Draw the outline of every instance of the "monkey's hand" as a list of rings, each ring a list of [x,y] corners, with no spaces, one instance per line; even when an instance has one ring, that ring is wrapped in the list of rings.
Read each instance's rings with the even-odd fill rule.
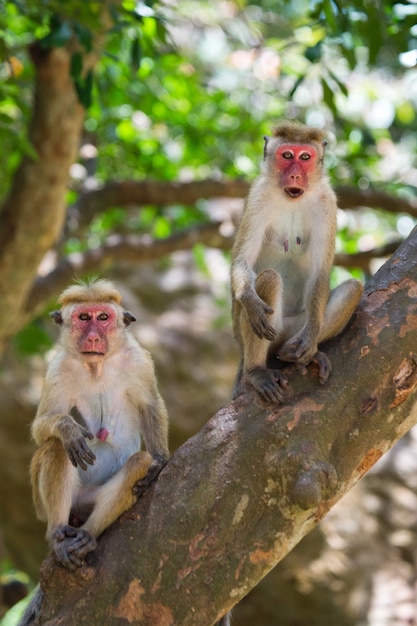
[[[313,359],[317,351],[317,345],[316,341],[312,339],[308,333],[302,333],[287,341],[279,351],[278,356],[282,361],[295,362],[304,365],[308,365]]]
[[[242,295],[241,302],[246,312],[248,319],[253,331],[259,338],[271,341],[276,337],[276,330],[270,323],[267,316],[270,315],[275,311],[254,292],[249,295]]]
[[[278,353],[279,358],[285,361],[296,362],[300,372],[305,375],[307,371],[307,365],[312,362],[316,363],[319,368],[319,380],[321,384],[326,384],[332,368],[329,359],[325,353],[318,351],[315,342],[311,347],[311,343],[305,340],[305,336],[302,335],[287,342]]]
[[[82,565],[87,554],[96,548],[97,544],[95,539],[85,530],[67,525],[57,528],[52,537],[52,547],[58,561],[69,570],[73,571]]]
[[[85,438],[94,439],[94,435],[90,432],[88,428],[77,423],[70,415],[62,417],[58,427],[60,437],[63,445],[74,468],[78,466],[87,471],[87,464],[93,465],[96,459],[95,455],[89,447]]]
[[[144,477],[136,482],[132,490],[134,494],[138,497],[144,494],[152,482],[156,479],[163,467],[167,461],[167,457],[160,455],[155,455],[147,473]]]

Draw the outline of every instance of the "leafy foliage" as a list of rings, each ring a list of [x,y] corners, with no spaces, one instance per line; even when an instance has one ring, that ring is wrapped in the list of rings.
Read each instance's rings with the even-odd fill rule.
[[[262,152],[262,138],[280,116],[295,117],[330,129],[331,140],[326,161],[333,182],[366,188],[374,186],[411,196],[417,183],[416,154],[416,3],[410,0],[394,3],[386,1],[304,0],[289,3],[283,0],[209,2],[194,0],[171,3],[128,0],[108,2],[106,47],[94,50],[93,37],[103,7],[101,2],[45,0],[13,0],[0,6],[0,136],[5,156],[0,178],[5,195],[22,154],[37,157],[26,137],[33,95],[33,71],[29,50],[34,43],[45,49],[72,44],[71,75],[87,114],[78,164],[72,167],[68,203],[74,203],[81,192],[114,179],[193,180],[219,176],[253,178],[257,173]],[[201,201],[198,206],[112,207],[81,229],[76,219],[70,221],[58,251],[61,255],[99,245],[111,233],[148,233],[157,238],[212,218],[209,204]],[[338,241],[339,250],[354,251],[379,245],[407,224],[401,217],[369,218],[369,210],[342,216]],[[83,72],[83,58],[92,52],[101,55],[94,71]]]

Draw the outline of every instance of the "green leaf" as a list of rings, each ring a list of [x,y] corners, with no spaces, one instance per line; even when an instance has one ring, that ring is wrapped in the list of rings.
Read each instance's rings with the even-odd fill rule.
[[[131,65],[133,70],[136,71],[140,68],[142,57],[142,49],[138,34],[137,34],[132,42],[131,49]]]
[[[70,74],[74,81],[78,80],[81,75],[83,63],[83,61],[81,53],[77,52],[72,55],[71,59]]]

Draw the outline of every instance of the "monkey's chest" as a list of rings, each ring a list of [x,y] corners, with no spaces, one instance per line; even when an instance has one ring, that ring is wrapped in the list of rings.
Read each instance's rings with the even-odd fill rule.
[[[299,225],[290,223],[278,231],[272,228],[267,230],[260,255],[255,264],[254,270],[258,273],[266,269],[275,269],[280,275],[283,286],[283,298],[284,316],[292,316],[297,315],[304,310],[306,286],[311,270],[312,259],[310,257],[310,233]]]
[[[128,397],[123,394],[109,394],[102,390],[98,390],[93,394],[84,394],[80,391],[75,405],[78,416],[77,421],[84,422],[95,438],[91,440],[86,440],[96,457],[94,465],[88,466],[87,470],[80,470],[79,474],[82,484],[100,484],[104,482],[121,467],[132,454],[140,449],[141,440],[138,422],[138,417],[129,402]]]

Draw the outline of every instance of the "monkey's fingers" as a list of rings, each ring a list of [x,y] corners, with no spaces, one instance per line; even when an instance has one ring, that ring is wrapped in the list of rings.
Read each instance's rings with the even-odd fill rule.
[[[68,552],[76,554],[78,558],[82,558],[89,552],[97,548],[97,543],[95,539],[87,531],[82,528],[78,529],[77,536],[71,540],[68,546]]]
[[[274,327],[270,324],[265,316],[255,319],[251,320],[251,326],[255,334],[261,339],[266,339],[272,341],[276,336],[276,331]]]
[[[263,401],[267,403],[280,403],[284,402],[288,395],[288,380],[286,376],[280,372],[275,371],[260,367],[255,367],[250,370],[247,373],[251,386],[255,389]]]
[[[52,536],[52,541],[54,542],[58,541],[59,542],[64,540],[70,538],[76,537],[77,533],[77,529],[75,527],[68,525],[65,525],[57,527]]]
[[[87,470],[87,464],[93,465],[96,459],[95,455],[86,443],[84,438],[79,438],[66,447],[67,452],[71,462],[74,467],[81,467],[84,471]]]
[[[154,460],[147,473],[144,477],[136,482],[132,489],[133,493],[138,497],[144,494],[150,485],[157,477],[162,469],[164,463],[159,459],[154,459]]]
[[[83,428],[82,431],[83,436],[86,438],[90,439],[90,440],[94,439],[94,435],[91,431],[86,428]]]
[[[319,380],[321,384],[325,384],[327,381],[331,372],[332,368],[330,360],[324,352],[317,351],[313,359],[313,360],[319,367]]]
[[[313,359],[317,351],[317,346],[315,343],[303,336],[299,336],[292,339],[285,343],[278,353],[279,358],[284,361],[292,362],[296,362],[307,366]]]

